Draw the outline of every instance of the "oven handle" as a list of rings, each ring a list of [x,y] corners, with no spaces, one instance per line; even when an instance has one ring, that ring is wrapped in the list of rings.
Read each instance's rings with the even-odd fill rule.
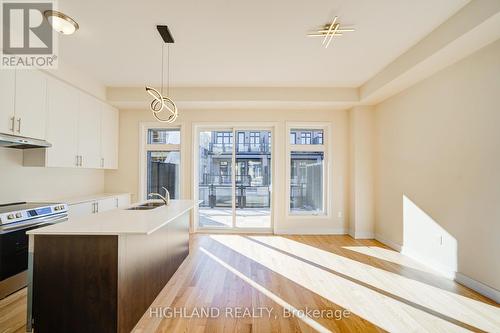
[[[51,216],[39,219],[35,219],[37,220],[30,223],[17,224],[9,225],[4,225],[2,229],[5,231],[13,229],[21,229],[30,227],[34,226],[52,224],[60,222],[62,222],[68,219],[68,214],[63,214],[65,215],[58,215],[57,217]]]

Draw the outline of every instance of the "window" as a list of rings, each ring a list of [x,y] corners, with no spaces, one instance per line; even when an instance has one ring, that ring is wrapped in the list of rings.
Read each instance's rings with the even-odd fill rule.
[[[146,199],[150,193],[157,193],[164,195],[164,188],[168,189],[171,199],[180,199],[180,153],[181,133],[179,128],[167,128],[145,127],[145,134],[146,140],[143,151],[144,157],[146,165],[142,167],[143,177],[145,177],[145,181],[141,183],[144,189],[142,191],[143,199]]]
[[[288,151],[289,165],[289,214],[294,215],[323,215],[326,211],[325,207],[326,197],[325,188],[326,181],[325,164],[327,151],[324,140],[324,129],[320,128],[291,128],[289,134],[290,142]]]
[[[323,129],[292,129],[290,133],[290,144],[295,145],[293,144],[310,145],[323,145]]]
[[[250,143],[253,144],[259,144],[260,142],[260,133],[258,132],[250,132]]]
[[[148,129],[147,144],[180,144],[180,133],[179,129],[171,129],[173,128],[166,129],[152,128]]]
[[[217,132],[216,137],[216,143],[221,144],[231,144],[232,142],[232,133],[230,132]]]
[[[292,151],[290,160],[291,162],[290,189],[290,212],[323,212],[323,168],[324,152],[306,152]]]
[[[180,152],[176,151],[147,151],[147,194],[152,193],[159,193],[164,195],[163,187],[167,188],[172,199],[179,199],[179,182]]]

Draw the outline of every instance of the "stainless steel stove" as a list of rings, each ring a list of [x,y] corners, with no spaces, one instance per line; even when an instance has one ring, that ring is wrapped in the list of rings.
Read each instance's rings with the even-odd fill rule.
[[[0,299],[26,286],[26,272],[28,265],[28,237],[25,233],[29,230],[49,225],[66,221],[68,214],[68,208],[66,204],[58,203],[41,203],[18,202],[0,205]]]

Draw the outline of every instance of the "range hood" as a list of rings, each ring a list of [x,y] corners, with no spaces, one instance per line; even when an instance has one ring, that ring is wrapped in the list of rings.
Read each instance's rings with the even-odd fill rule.
[[[45,148],[53,146],[48,142],[44,140],[35,139],[5,134],[0,133],[0,147],[14,148],[18,149],[39,148]]]

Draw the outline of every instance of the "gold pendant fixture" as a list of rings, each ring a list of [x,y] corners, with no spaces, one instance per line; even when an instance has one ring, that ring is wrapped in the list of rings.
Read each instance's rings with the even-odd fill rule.
[[[338,37],[343,36],[343,33],[347,32],[351,32],[356,31],[352,28],[348,27],[342,27],[338,21],[338,17],[336,15],[332,22],[324,25],[324,26],[317,30],[308,34],[309,37],[323,37],[322,45],[327,49],[334,37]]]
[[[169,76],[170,72],[169,68],[170,60],[169,54],[170,56],[169,47],[167,50],[167,95],[163,96],[163,81],[164,73],[163,69],[164,61],[164,44],[167,43],[173,43],[174,41],[167,26],[156,26],[159,32],[165,43],[162,44],[162,49],[161,86],[161,92],[151,87],[147,86],[145,88],[147,93],[153,97],[153,99],[150,104],[150,110],[152,111],[153,115],[159,122],[170,123],[174,122],[178,116],[178,110],[174,101],[169,96]],[[165,116],[160,115],[164,110],[168,114]]]

